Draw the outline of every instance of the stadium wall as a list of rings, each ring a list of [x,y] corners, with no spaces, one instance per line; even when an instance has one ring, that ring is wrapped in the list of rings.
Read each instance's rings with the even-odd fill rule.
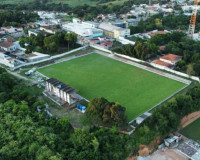
[[[144,61],[143,61],[139,59],[135,58],[125,55],[124,55],[117,53],[113,52],[109,50],[95,45],[91,45],[91,47],[92,47],[99,50],[114,54],[115,55],[120,57],[125,58],[129,60],[134,61],[140,63],[147,63],[152,66],[156,68],[170,72],[183,77],[192,79],[193,80],[200,82],[200,81],[199,77],[193,76],[191,76],[187,74],[180,72],[164,67],[162,67],[158,65],[154,64]]]
[[[23,64],[20,65],[16,67],[12,67],[11,70],[15,70],[21,68],[22,67],[29,66],[44,62],[55,59],[61,57],[63,57],[64,56],[80,50],[86,49],[88,46],[83,46],[85,47],[82,47],[72,50],[68,52],[63,53],[58,55],[52,56],[46,59],[40,60],[35,62],[31,62]]]

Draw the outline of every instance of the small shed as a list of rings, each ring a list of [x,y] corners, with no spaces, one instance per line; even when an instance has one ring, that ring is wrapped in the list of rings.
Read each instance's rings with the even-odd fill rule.
[[[164,140],[166,146],[170,148],[172,148],[178,145],[179,141],[180,141],[180,137],[176,136],[171,137],[173,138],[168,138]]]

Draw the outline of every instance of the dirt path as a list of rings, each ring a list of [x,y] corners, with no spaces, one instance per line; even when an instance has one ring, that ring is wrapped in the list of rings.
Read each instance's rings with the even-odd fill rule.
[[[26,78],[26,77],[21,75],[16,72],[13,72],[9,70],[7,70],[7,72],[20,79],[26,80],[27,81],[31,81],[33,83],[37,83],[37,82],[31,79]]]
[[[197,112],[194,112],[182,118],[181,123],[182,128],[186,127],[187,126],[199,118],[200,118],[200,111],[195,111]]]

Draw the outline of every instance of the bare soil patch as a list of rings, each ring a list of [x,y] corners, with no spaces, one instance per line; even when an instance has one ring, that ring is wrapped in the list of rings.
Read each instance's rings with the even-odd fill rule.
[[[194,112],[186,116],[181,119],[181,127],[183,128],[187,126],[199,118],[200,118],[200,111],[195,111],[197,112]]]

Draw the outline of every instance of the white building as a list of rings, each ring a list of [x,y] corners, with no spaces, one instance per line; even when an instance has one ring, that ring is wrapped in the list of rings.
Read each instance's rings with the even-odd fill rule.
[[[40,18],[45,19],[51,19],[55,18],[55,16],[56,14],[52,12],[40,11],[37,12],[40,17]]]
[[[61,82],[56,79],[52,78],[51,78],[46,81],[46,86],[45,91],[48,95],[49,96],[55,100],[53,101],[60,101],[60,100],[64,102],[69,104],[70,105],[77,101],[78,97],[77,99],[76,94],[77,91],[71,87]]]
[[[130,44],[131,45],[135,45],[135,42],[133,41],[129,41],[131,40],[126,39],[123,37],[119,37],[118,41],[125,45]]]
[[[21,47],[19,43],[19,41],[17,41],[14,39],[10,37],[6,37],[8,38],[2,38],[0,41],[0,51],[13,52],[17,50],[17,49],[21,49]]]
[[[81,20],[78,18],[73,18],[72,21],[74,23],[81,23]]]
[[[37,36],[39,32],[40,33],[41,32],[40,29],[30,29],[29,28],[28,33],[29,36],[33,35]]]
[[[99,23],[94,22],[90,21],[86,21],[82,22],[82,24],[87,25],[91,27],[96,28],[99,26]]]
[[[5,54],[5,52],[0,51],[0,63],[12,68],[15,66],[15,60],[11,57]]]
[[[200,33],[197,33],[193,34],[193,39],[197,41],[200,41]]]
[[[77,34],[79,36],[89,39],[97,37],[99,37],[103,36],[103,30],[91,27],[91,26],[86,25],[78,23],[70,23],[62,25],[62,28],[67,31],[69,32],[73,32]]]
[[[110,37],[118,39],[120,37],[125,37],[130,35],[130,29],[129,29],[118,27],[108,23],[101,23],[99,26],[99,28],[103,30],[105,35]]]
[[[16,51],[17,47],[16,44],[10,41],[8,41],[6,40],[8,39],[4,40],[1,42],[0,43],[0,50],[8,52],[12,52]]]
[[[40,31],[43,31],[50,34],[55,34],[57,32],[61,30],[59,29],[58,29],[54,26],[50,26],[46,27],[42,26],[44,27],[40,27]]]
[[[182,6],[182,9],[184,12],[188,12],[192,13],[192,12],[195,8],[195,6],[193,5],[189,5],[185,6]],[[200,6],[197,6],[197,9],[200,10]]]
[[[24,35],[24,32],[22,27],[15,28],[15,27],[10,26],[8,27],[2,27],[0,28],[6,32],[4,33],[6,33],[16,38],[20,37]]]

